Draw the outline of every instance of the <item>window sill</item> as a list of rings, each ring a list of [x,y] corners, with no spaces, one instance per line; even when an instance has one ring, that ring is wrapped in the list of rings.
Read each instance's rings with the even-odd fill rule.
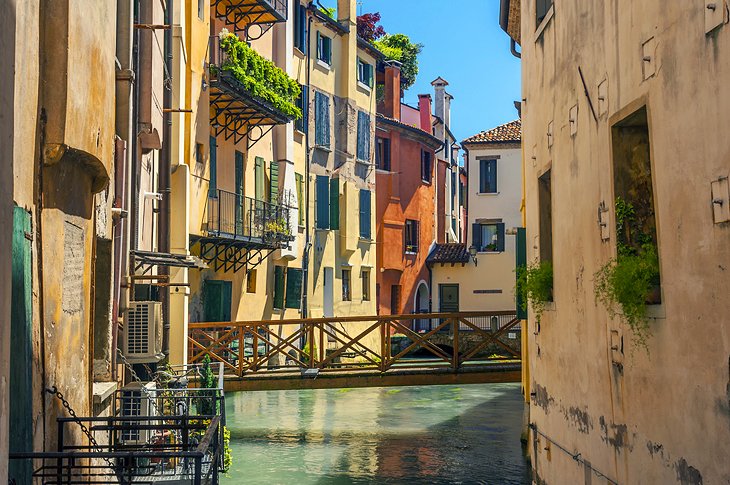
[[[389,174],[393,172],[390,169],[376,168],[376,173]]]
[[[476,253],[480,255],[495,254],[502,254],[506,252],[504,251],[479,251]]]
[[[417,252],[411,251],[406,251],[403,253],[407,256],[416,256],[417,254]]]
[[[332,151],[332,150],[329,146],[323,145],[315,145],[314,148],[322,151],[327,153],[331,153]]]
[[[301,58],[306,58],[306,53],[299,48],[300,47],[295,46],[294,49],[294,54]]]
[[[295,127],[294,130],[295,134],[300,134],[298,135],[305,136],[306,134],[306,132],[299,129]]]
[[[554,15],[554,10],[555,6],[553,4],[548,11],[538,27],[535,32],[535,42],[540,40],[545,29],[552,19]]]
[[[372,88],[366,84],[358,80],[357,84],[358,88],[370,94],[372,93]]]
[[[316,63],[317,66],[327,71],[331,71],[332,69],[331,65],[322,60],[318,59]]]
[[[360,163],[359,164],[368,166],[370,165],[370,161],[369,160],[365,160],[357,158],[355,159],[356,163]]]
[[[361,236],[358,238],[360,243],[372,243],[373,241],[373,239],[371,238],[366,238]]]
[[[429,180],[420,179],[422,183],[427,185],[431,185],[433,183]]]
[[[101,404],[105,402],[108,398],[112,396],[114,392],[117,388],[117,382],[111,381],[113,382],[93,382],[93,400],[94,404]]]
[[[475,195],[482,196],[497,196],[501,193],[499,192],[479,192]]]

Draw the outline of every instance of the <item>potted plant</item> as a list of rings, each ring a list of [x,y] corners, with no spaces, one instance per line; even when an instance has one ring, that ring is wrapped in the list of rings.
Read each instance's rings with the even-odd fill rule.
[[[536,261],[531,264],[517,267],[517,289],[521,298],[521,303],[523,310],[527,311],[528,301],[531,305],[537,321],[539,323],[547,303],[553,301],[553,266],[551,261]]]
[[[601,267],[594,275],[596,299],[604,305],[612,318],[618,315],[629,327],[632,331],[635,343],[645,348],[651,334],[647,314],[647,305],[660,303],[660,278],[657,248],[651,236],[637,222],[636,211],[633,205],[618,196],[615,203],[616,221],[617,255]]]

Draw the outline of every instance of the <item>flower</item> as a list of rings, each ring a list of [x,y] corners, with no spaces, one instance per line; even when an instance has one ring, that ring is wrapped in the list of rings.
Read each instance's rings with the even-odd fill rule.
[[[228,36],[235,35],[230,32],[229,32],[227,28],[222,28],[220,32],[219,33],[219,38],[221,41],[227,38]]]

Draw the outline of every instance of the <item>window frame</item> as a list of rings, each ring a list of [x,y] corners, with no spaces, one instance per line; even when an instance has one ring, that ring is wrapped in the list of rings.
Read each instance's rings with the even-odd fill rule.
[[[486,158],[479,158],[479,177],[478,181],[479,185],[478,190],[478,194],[498,194],[499,187],[498,184],[498,159],[485,157]],[[493,179],[493,190],[489,190],[491,187],[490,181],[486,176],[491,175]],[[493,165],[493,171],[488,170],[489,165]]]
[[[370,284],[370,269],[362,269],[361,272],[362,296],[362,301],[371,301]]]
[[[342,267],[341,270],[342,296],[342,301],[352,301],[352,282],[351,277],[352,271],[350,267]]]
[[[371,118],[369,113],[363,110],[358,110],[357,119],[357,142],[356,159],[361,162],[370,164],[371,138]],[[362,147],[363,152],[360,151]]]
[[[300,108],[302,113],[302,117],[294,121],[294,126],[295,130],[306,135],[308,131],[308,123],[309,119],[308,114],[308,109],[309,105],[308,98],[309,93],[308,86],[302,85],[300,83],[300,95],[295,101],[295,105]]]
[[[431,152],[427,150],[421,149],[421,181],[428,184],[432,183],[433,177],[433,157]]]
[[[404,250],[405,254],[416,254],[418,253],[420,234],[420,225],[418,220],[406,219],[404,227]],[[412,241],[414,237],[416,241]]]
[[[472,245],[476,247],[478,253],[501,253],[506,252],[505,245],[505,223],[499,219],[494,221],[486,221],[476,222],[472,224]],[[485,244],[483,235],[484,227],[486,226],[495,226],[495,230],[496,242],[490,242]],[[495,245],[491,250],[487,247],[492,245]]]
[[[357,79],[359,84],[369,90],[373,87],[374,75],[374,69],[372,64],[365,62],[362,58],[358,57],[357,60]]]
[[[257,274],[257,270],[255,268],[247,271],[246,278],[246,293],[256,293]]]
[[[315,147],[322,148],[328,150],[331,145],[330,114],[330,96],[320,91],[315,91]]]
[[[317,34],[317,48],[316,57],[318,62],[323,64],[330,68],[332,65],[332,38],[324,35],[319,32]],[[324,56],[326,52],[326,59]],[[324,49],[326,45],[327,49]]]
[[[380,137],[376,136],[376,169],[391,172],[391,142],[390,138],[384,137]]]

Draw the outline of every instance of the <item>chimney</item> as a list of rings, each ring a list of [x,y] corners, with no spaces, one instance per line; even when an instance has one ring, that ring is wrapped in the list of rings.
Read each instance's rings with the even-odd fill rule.
[[[418,97],[418,107],[420,115],[420,128],[430,134],[432,133],[431,112],[432,114],[431,98],[431,94],[419,94]]]
[[[445,91],[444,113],[443,120],[446,126],[450,128],[450,121],[451,101],[453,100],[453,96],[446,92]]]
[[[400,121],[401,117],[401,64],[396,61],[389,61],[385,68],[385,102],[383,115]]]
[[[435,115],[441,119],[444,123],[444,124],[448,125],[446,119],[446,109],[447,99],[446,101],[447,94],[445,90],[446,86],[448,86],[448,82],[439,77],[431,83],[434,88],[435,100],[434,98],[435,108]]]
[[[340,95],[349,99],[354,100],[357,94],[357,34],[356,15],[357,9],[356,0],[337,0],[337,18],[340,24],[347,28],[347,33],[341,36],[341,61],[340,66],[345,67],[345,72],[340,76],[339,89]]]

